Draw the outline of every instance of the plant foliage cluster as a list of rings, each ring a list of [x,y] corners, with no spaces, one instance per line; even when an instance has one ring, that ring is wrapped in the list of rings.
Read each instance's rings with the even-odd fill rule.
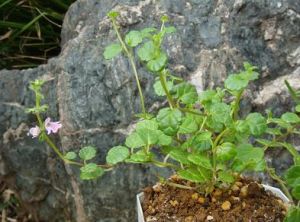
[[[300,221],[300,210],[299,206],[300,194],[300,156],[293,144],[287,142],[288,135],[300,135],[300,91],[296,91],[286,82],[288,88],[296,104],[292,112],[287,112],[278,117],[274,116],[269,109],[264,114],[253,112],[244,117],[239,116],[240,102],[244,92],[250,82],[259,78],[256,67],[244,62],[244,69],[238,73],[230,74],[224,83],[224,87],[206,90],[198,94],[195,86],[172,74],[168,67],[168,57],[162,46],[165,36],[177,31],[174,27],[165,25],[168,20],[166,16],[161,17],[162,24],[160,28],[146,28],[139,31],[133,29],[122,38],[117,21],[118,12],[111,12],[108,14],[117,36],[117,41],[106,47],[103,54],[105,59],[112,59],[122,54],[126,56],[130,63],[136,80],[141,102],[142,111],[137,122],[135,130],[126,138],[125,144],[113,147],[108,152],[105,165],[99,165],[90,161],[96,154],[96,148],[89,146],[79,150],[79,162],[76,152],[59,154],[66,163],[79,165],[82,179],[95,179],[102,175],[104,171],[109,170],[117,164],[122,163],[152,164],[161,167],[172,168],[179,177],[196,183],[199,192],[208,194],[218,187],[232,185],[244,172],[267,172],[280,186],[293,204],[289,211],[286,221]],[[135,57],[156,78],[153,88],[157,96],[165,97],[168,102],[168,107],[161,108],[157,113],[148,113],[145,108],[143,94],[137,71]],[[277,175],[274,168],[266,160],[266,151],[285,148],[293,158],[293,163],[283,176]],[[29,111],[36,114],[39,120],[41,106],[39,105]],[[40,134],[40,139],[47,141],[48,135]],[[40,89],[35,91],[39,100]]]

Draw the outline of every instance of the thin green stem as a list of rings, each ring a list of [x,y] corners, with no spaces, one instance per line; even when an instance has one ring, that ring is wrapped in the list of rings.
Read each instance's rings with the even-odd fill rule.
[[[239,105],[243,92],[243,90],[238,93],[234,102],[234,105],[232,115],[234,120],[237,120],[238,119],[238,115],[239,109],[240,108]]]
[[[199,131],[200,133],[202,131],[205,124],[207,120],[207,116],[205,116],[202,123],[200,128]]]
[[[293,203],[293,198],[284,182],[279,176],[277,176],[274,170],[275,169],[269,168],[267,165],[266,169],[269,174],[273,180],[277,181],[281,187],[283,191],[292,203]]]
[[[66,163],[73,165],[83,166],[83,164],[78,162],[73,161],[65,159],[64,156],[59,150],[49,137],[44,133],[44,138],[46,142],[60,158]],[[36,116],[38,120],[39,126],[42,129],[40,130],[44,130],[43,127],[44,129],[43,123],[39,114],[40,113],[36,113]]]
[[[190,113],[195,115],[204,116],[206,116],[202,113],[200,113],[189,109],[185,108],[178,107],[179,110],[186,113]]]
[[[162,71],[160,71],[159,74],[159,78],[164,91],[167,97],[168,102],[171,109],[173,109],[175,106],[175,104],[171,95],[167,87],[166,80],[166,78],[164,70]]]
[[[173,187],[176,187],[181,189],[196,190],[197,188],[196,187],[192,187],[180,184],[174,183],[175,182],[164,181],[163,183]]]
[[[220,141],[224,135],[226,132],[227,134],[228,129],[227,128],[223,130],[216,138],[213,143],[212,150],[213,169],[212,186],[214,186],[217,178],[217,166],[216,155],[217,147]]]
[[[177,170],[181,169],[177,166],[173,164],[165,162],[161,162],[156,160],[151,160],[151,162],[157,166],[162,167],[170,167],[176,170]]]
[[[143,114],[146,114],[145,104],[144,102],[144,98],[141,87],[136,67],[134,60],[134,58],[132,54],[128,49],[122,38],[118,29],[118,27],[114,18],[111,19],[113,27],[116,33],[118,39],[129,60],[134,74],[138,89],[139,92],[142,109]]]
[[[73,161],[65,159],[64,156],[59,150],[49,137],[48,137],[46,133],[44,133],[43,137],[44,135],[45,140],[47,143],[60,158],[65,162],[69,164],[75,165],[82,166],[82,164],[78,162]],[[37,118],[39,126],[42,132],[43,131],[45,130],[45,127],[40,115],[37,111],[35,114]],[[40,107],[40,102],[41,98],[37,91],[35,91],[36,99],[36,108],[39,109]]]

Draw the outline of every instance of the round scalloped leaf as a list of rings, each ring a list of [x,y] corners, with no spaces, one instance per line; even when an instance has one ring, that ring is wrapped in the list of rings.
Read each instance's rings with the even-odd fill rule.
[[[194,104],[198,99],[198,94],[196,89],[194,85],[184,82],[175,86],[176,92],[176,97],[183,103],[188,105],[189,104]]]
[[[299,165],[297,166],[293,166],[287,170],[285,176],[287,184],[292,187],[295,187],[300,184],[300,167]]]
[[[128,148],[123,146],[114,146],[116,147],[111,148],[108,153],[106,157],[107,164],[108,163],[113,165],[122,162],[129,157],[130,154]]]
[[[104,170],[100,167],[96,165],[98,164],[93,163],[89,163],[80,168],[80,178],[83,180],[88,180],[95,179],[99,177],[104,174]]]
[[[267,127],[267,122],[265,118],[259,113],[251,113],[247,116],[246,121],[246,122],[249,127],[249,129],[252,135],[257,136],[261,135],[262,134],[266,131]]]
[[[79,157],[83,160],[89,160],[95,157],[96,155],[96,148],[91,146],[85,146],[87,147],[82,147],[84,148],[80,149],[79,153]]]
[[[227,161],[233,159],[236,155],[237,153],[235,145],[231,143],[227,142],[224,143],[217,147],[216,156],[217,154],[217,160],[223,162],[223,161]]]
[[[113,58],[119,54],[119,52],[120,54],[122,50],[122,46],[120,44],[116,43],[109,45],[105,48],[105,50],[103,54],[104,58],[108,60]]]
[[[230,184],[234,182],[235,180],[234,176],[230,173],[229,172],[221,171],[219,172],[218,173],[218,180],[222,182]]]
[[[165,53],[161,52],[160,52],[159,56],[158,56],[153,59],[149,61],[148,60],[147,67],[148,69],[153,72],[158,72],[162,70],[165,66],[167,62],[167,55]]]
[[[126,44],[132,47],[134,47],[141,43],[143,40],[142,35],[139,31],[133,30],[134,31],[130,31],[125,37],[125,40]]]
[[[298,115],[294,113],[290,112],[286,112],[288,113],[284,113],[281,117],[281,119],[289,123],[300,123],[300,119]]]
[[[207,169],[212,169],[212,166],[209,158],[205,156],[199,155],[192,154],[188,155],[188,160],[195,164],[196,165],[200,166]]]
[[[181,122],[182,117],[182,113],[177,109],[164,108],[160,110],[156,118],[162,131],[167,135],[172,135],[177,132],[177,128],[178,129]]]
[[[143,61],[149,61],[155,57],[155,47],[152,41],[149,41],[145,43],[137,50],[138,57]]]
[[[78,155],[74,152],[67,152],[64,156],[65,159],[70,160],[74,160],[77,156]]]
[[[153,85],[155,93],[159,96],[164,96],[166,95],[164,90],[162,86],[160,81],[158,81],[160,80],[156,81],[154,85]],[[173,87],[173,82],[169,81],[167,81],[166,84],[167,89],[170,91]]]

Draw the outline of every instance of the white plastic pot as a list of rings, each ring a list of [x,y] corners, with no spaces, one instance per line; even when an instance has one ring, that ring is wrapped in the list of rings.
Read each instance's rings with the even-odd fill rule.
[[[289,199],[286,196],[280,189],[267,185],[262,184],[263,188],[264,186],[265,190],[267,190],[271,191],[274,195],[280,198],[285,203],[289,203]],[[137,201],[137,206],[138,222],[145,222],[144,218],[143,211],[141,204],[143,202],[144,194],[145,193],[140,193],[136,195]]]

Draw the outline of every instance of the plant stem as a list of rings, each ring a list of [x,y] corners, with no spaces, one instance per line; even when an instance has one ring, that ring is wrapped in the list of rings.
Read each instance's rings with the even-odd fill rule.
[[[212,187],[213,186],[214,186],[216,182],[217,176],[217,166],[216,155],[217,147],[224,134],[227,133],[228,129],[227,128],[223,130],[216,138],[213,144],[212,149],[213,168]]]
[[[142,105],[142,110],[143,114],[146,114],[145,104],[144,103],[144,99],[140,83],[138,76],[138,75],[136,67],[134,60],[134,58],[132,54],[128,49],[125,44],[121,36],[117,26],[116,21],[115,19],[110,19],[112,20],[112,24],[115,31],[117,35],[117,37],[120,43],[128,58],[134,74],[138,89],[140,97],[141,107]]]
[[[242,93],[243,95],[243,90],[242,90],[239,92],[238,93],[236,97],[234,106],[232,115],[234,120],[237,120],[238,118],[239,104],[241,99]]]
[[[82,164],[78,162],[73,161],[65,159],[64,156],[59,150],[49,137],[48,137],[46,133],[44,133],[44,136],[45,140],[47,143],[60,158],[66,163],[74,165],[82,166]],[[45,130],[45,127],[40,115],[37,111],[35,114],[37,118],[39,126],[42,132],[43,131]],[[36,108],[39,109],[40,107],[40,100],[41,100],[40,96],[39,96],[37,91],[35,91],[36,99]]]
[[[202,116],[206,116],[204,114],[194,111],[190,110],[190,109],[178,107],[179,110],[183,112],[191,113],[192,114]]]
[[[175,183],[167,181],[162,182],[170,186],[176,187],[181,189],[196,190],[196,188],[188,186],[187,186],[180,184]]]
[[[179,167],[173,164],[165,162],[161,162],[156,160],[151,160],[151,162],[157,166],[162,167],[170,167],[175,169],[176,170],[180,169],[179,168]]]
[[[45,134],[44,133],[44,137],[46,142],[53,150],[65,163],[73,165],[83,166],[83,164],[78,162],[73,161],[65,159],[64,156],[59,150],[49,137]],[[40,113],[36,113],[36,116],[38,120],[40,129],[44,130],[43,128],[43,126],[44,128],[43,123],[39,114]]]
[[[273,179],[278,182],[281,187],[283,191],[292,203],[293,203],[293,199],[291,194],[290,193],[283,180],[280,180],[282,179],[278,176],[276,174],[274,170],[275,169],[270,168],[267,166],[266,165],[266,169],[269,174],[271,177]]]
[[[167,87],[165,74],[165,70],[161,71],[160,70],[159,75],[160,81],[165,93],[167,97],[168,102],[171,109],[173,109],[175,106],[173,99]]]
[[[207,120],[207,116],[205,116],[202,123],[200,128],[199,131],[200,132],[201,132]]]

